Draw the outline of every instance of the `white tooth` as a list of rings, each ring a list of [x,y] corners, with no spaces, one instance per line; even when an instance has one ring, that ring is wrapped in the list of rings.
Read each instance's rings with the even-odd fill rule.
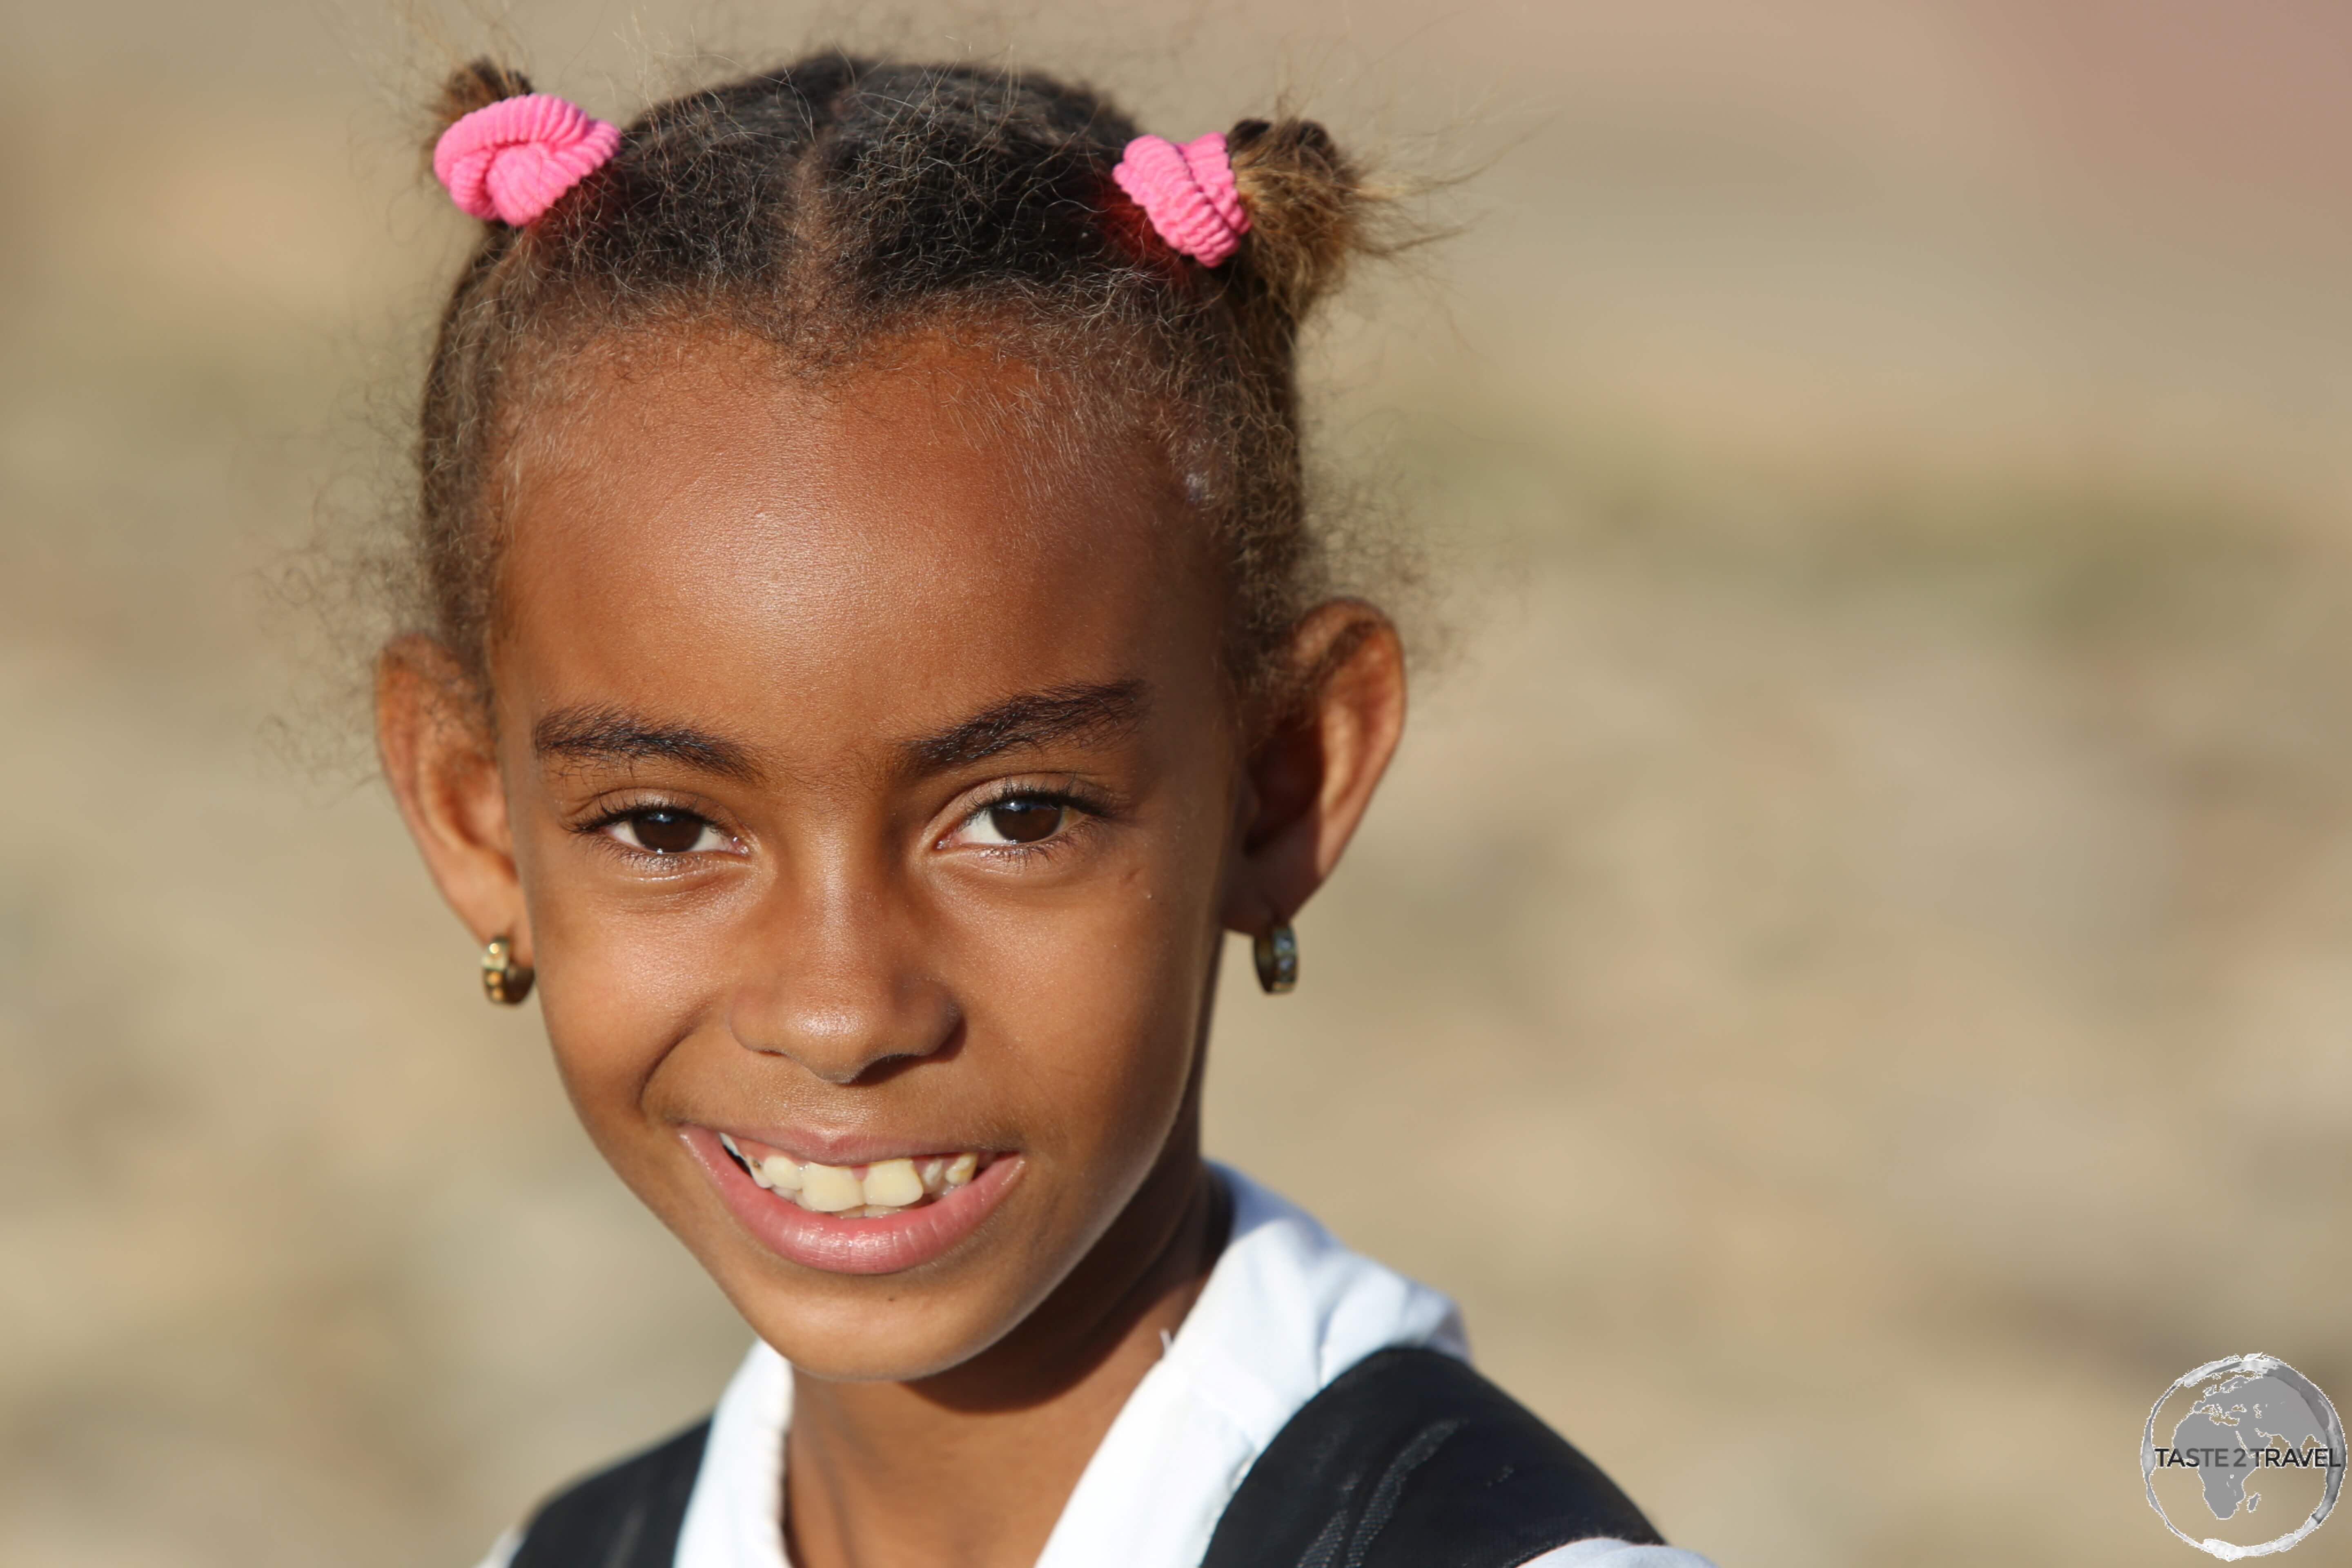
[[[896,1208],[913,1204],[924,1196],[923,1184],[910,1159],[899,1158],[871,1163],[862,1183],[866,1205]]]
[[[935,1157],[926,1161],[920,1168],[920,1175],[922,1185],[927,1193],[936,1194],[944,1190],[944,1173],[947,1163],[944,1158]]]
[[[719,1140],[727,1152],[740,1160],[743,1158],[740,1151],[730,1134],[723,1133],[719,1134]]]
[[[946,1184],[951,1189],[966,1184],[973,1178],[977,1168],[977,1154],[966,1152],[957,1156],[949,1165],[945,1173]]]
[[[773,1190],[787,1193],[799,1192],[803,1184],[802,1166],[783,1155],[770,1155],[761,1162],[760,1166],[764,1184]]]
[[[802,1169],[802,1188],[799,1198],[803,1206],[820,1213],[836,1214],[862,1205],[864,1199],[861,1184],[853,1172],[847,1169],[811,1163]]]
[[[748,1173],[756,1184],[764,1189],[772,1190],[772,1185],[758,1163],[752,1163],[748,1167]]]

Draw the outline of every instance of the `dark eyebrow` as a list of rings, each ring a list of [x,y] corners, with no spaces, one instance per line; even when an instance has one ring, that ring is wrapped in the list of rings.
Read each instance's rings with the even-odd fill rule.
[[[541,720],[532,731],[535,753],[585,763],[618,763],[651,760],[676,762],[698,770],[751,783],[759,781],[761,773],[747,746],[688,727],[654,723],[611,706],[562,709]]]
[[[1095,744],[1132,730],[1146,710],[1146,683],[1131,679],[1118,682],[1055,688],[1015,696],[930,735],[905,742],[902,746],[914,771],[929,773],[966,766],[1013,749],[1044,746],[1062,740]]]

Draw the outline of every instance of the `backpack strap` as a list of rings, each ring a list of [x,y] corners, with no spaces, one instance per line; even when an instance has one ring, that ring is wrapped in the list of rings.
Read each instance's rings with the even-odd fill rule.
[[[1554,1547],[1601,1536],[1654,1545],[1662,1539],[1643,1514],[1601,1471],[1537,1417],[1456,1357],[1423,1347],[1378,1352],[1334,1381],[1294,1415],[1247,1472],[1213,1535],[1202,1568],[1517,1568]]]
[[[710,1427],[708,1418],[674,1437],[577,1482],[543,1503],[530,1520],[509,1568],[671,1568]]]

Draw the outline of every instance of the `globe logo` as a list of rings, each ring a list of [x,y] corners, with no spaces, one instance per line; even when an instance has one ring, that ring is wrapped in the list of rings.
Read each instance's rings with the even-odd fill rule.
[[[2141,1466],[2149,1503],[2174,1535],[2224,1562],[2285,1552],[2312,1533],[2334,1508],[2342,1485],[2347,1455],[2345,1429],[2333,1405],[2317,1386],[2275,1357],[2249,1352],[2208,1363],[2178,1379],[2153,1407],[2142,1439]]]

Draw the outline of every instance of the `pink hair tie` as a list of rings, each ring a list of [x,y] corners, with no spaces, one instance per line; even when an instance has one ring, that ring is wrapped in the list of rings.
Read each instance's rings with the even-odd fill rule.
[[[534,94],[500,100],[457,119],[438,139],[433,155],[433,170],[459,209],[479,219],[496,218],[518,227],[532,223],[568,190],[609,160],[618,148],[621,133],[616,126],[593,118],[576,105],[553,95]]]
[[[1144,211],[1155,230],[1171,247],[1209,267],[1216,267],[1233,254],[1251,223],[1237,192],[1223,132],[1210,132],[1181,145],[1150,134],[1130,141],[1112,175],[1115,181]]]

